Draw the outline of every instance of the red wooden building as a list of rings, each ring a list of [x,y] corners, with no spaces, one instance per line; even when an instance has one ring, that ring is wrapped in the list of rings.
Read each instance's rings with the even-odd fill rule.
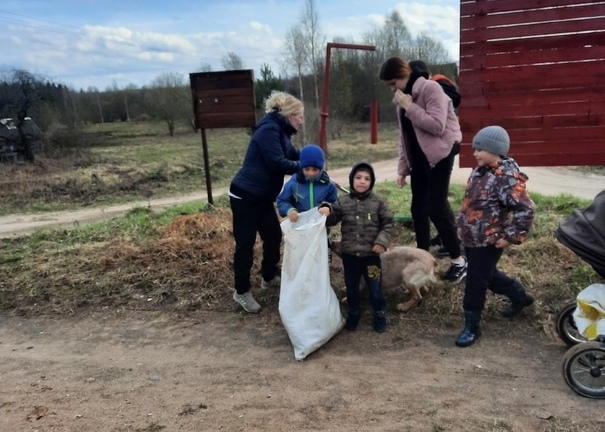
[[[511,138],[511,155],[523,166],[605,165],[605,1],[554,0],[461,0],[460,87],[462,102],[459,113],[463,136],[460,165],[466,167],[475,166],[470,145],[473,136],[481,128],[495,123],[507,129]]]

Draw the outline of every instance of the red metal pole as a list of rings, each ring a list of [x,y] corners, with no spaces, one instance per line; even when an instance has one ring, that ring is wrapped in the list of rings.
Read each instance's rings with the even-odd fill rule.
[[[330,62],[331,56],[331,51],[332,43],[328,43],[326,49],[326,60],[324,76],[324,82],[322,98],[322,105],[320,114],[321,118],[320,125],[320,131],[319,142],[320,146],[325,153],[327,153],[326,148],[326,123],[328,114],[327,110],[329,87]]]
[[[371,101],[370,109],[371,131],[371,144],[377,144],[378,140],[378,105],[376,99]]]

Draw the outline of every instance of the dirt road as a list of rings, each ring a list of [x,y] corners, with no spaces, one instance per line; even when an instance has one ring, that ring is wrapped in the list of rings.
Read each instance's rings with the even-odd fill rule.
[[[109,219],[123,215],[131,209],[137,207],[149,207],[153,209],[159,209],[190,202],[207,200],[207,191],[202,191],[193,194],[143,201],[139,201],[103,208],[91,208],[68,212],[48,212],[37,214],[19,214],[4,216],[0,216],[0,238],[7,238],[30,233],[42,227],[67,227]],[[605,188],[605,176],[582,172],[566,168],[538,167],[529,167],[523,169],[529,177],[528,190],[547,195],[569,194],[586,199],[593,199],[597,193]],[[374,163],[377,181],[396,181],[396,160],[388,160]],[[452,184],[464,184],[471,170],[467,168],[458,168],[457,161],[452,174]],[[331,177],[340,184],[348,187],[348,180],[349,168],[330,170]],[[226,188],[213,189],[213,198],[226,193]]]
[[[537,431],[597,432],[605,430],[602,413],[603,401],[583,399],[567,388],[560,374],[560,362],[565,350],[562,343],[519,332],[515,323],[496,318],[486,320],[482,339],[470,349],[455,348],[453,340],[461,322],[454,316],[451,330],[416,328],[413,318],[394,323],[385,334],[372,332],[369,315],[363,318],[358,332],[343,331],[303,362],[295,362],[290,344],[276,310],[266,309],[254,317],[234,309],[233,313],[207,313],[177,318],[148,313],[108,316],[102,312],[85,318],[59,320],[0,316],[0,431],[96,431],[113,432],[136,431],[409,431],[413,432],[458,431],[526,432]]]

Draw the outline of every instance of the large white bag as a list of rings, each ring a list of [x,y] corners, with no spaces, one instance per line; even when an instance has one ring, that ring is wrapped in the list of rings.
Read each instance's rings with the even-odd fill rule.
[[[297,223],[291,223],[287,218],[280,224],[284,234],[285,244],[282,266],[279,310],[281,319],[293,346],[296,360],[301,361],[324,344],[343,328],[344,321],[338,300],[330,284],[327,239],[325,223],[326,217],[321,215],[316,207],[306,212],[302,212]]]

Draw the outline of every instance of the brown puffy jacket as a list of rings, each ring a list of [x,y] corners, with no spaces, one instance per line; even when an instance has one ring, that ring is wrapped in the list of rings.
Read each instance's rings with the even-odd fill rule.
[[[367,256],[374,255],[372,248],[374,244],[380,244],[387,250],[392,240],[394,224],[393,216],[386,204],[379,196],[371,191],[361,196],[354,192],[341,196],[331,207],[331,213],[327,220],[327,226],[335,225],[341,222],[341,253],[357,256]]]

